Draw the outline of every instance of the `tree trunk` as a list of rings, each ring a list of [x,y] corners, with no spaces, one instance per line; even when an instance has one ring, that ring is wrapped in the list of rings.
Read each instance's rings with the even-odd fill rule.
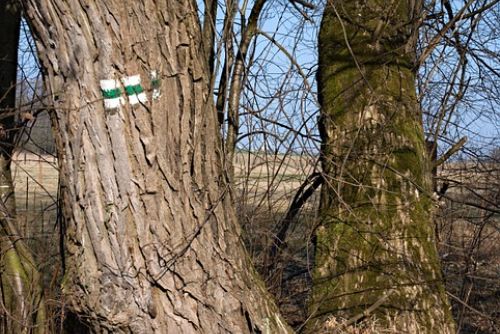
[[[0,109],[0,252],[0,263],[2,268],[0,272],[0,293],[2,305],[0,309],[0,333],[45,333],[46,328],[44,303],[40,277],[32,256],[19,233],[16,224],[16,206],[11,171],[11,159],[17,133],[15,115],[17,66],[17,57],[21,17],[19,8],[15,1],[5,0],[0,0],[0,46]]]
[[[63,288],[73,310],[97,333],[236,333],[261,332],[277,333],[289,331],[253,269],[243,248],[226,180],[221,172],[220,139],[208,82],[195,1],[135,1],[99,0],[95,1],[25,0],[25,7],[35,36],[47,86],[54,103],[53,121],[55,125],[63,191],[64,213],[67,223],[66,248],[67,262]],[[120,106],[116,90],[105,88],[100,92],[100,80],[119,80],[139,74],[145,92],[133,84],[125,89],[132,95]],[[156,70],[160,81],[150,82],[149,75]],[[159,87],[161,96],[157,97],[148,88]],[[104,104],[115,109],[105,111]],[[132,106],[133,99],[142,101]]]
[[[321,328],[328,331],[335,317],[346,319],[348,324],[368,318],[382,329],[392,328],[394,332],[415,333],[454,333],[454,327],[440,272],[440,264],[435,246],[431,213],[433,205],[430,198],[430,166],[426,152],[421,116],[416,99],[414,66],[416,37],[421,6],[417,1],[356,1],[338,0],[327,3],[321,27],[319,46],[320,61],[318,75],[321,109],[320,129],[322,138],[322,161],[326,179],[322,191],[320,209],[322,224],[317,233],[313,296],[311,307],[311,330]]]

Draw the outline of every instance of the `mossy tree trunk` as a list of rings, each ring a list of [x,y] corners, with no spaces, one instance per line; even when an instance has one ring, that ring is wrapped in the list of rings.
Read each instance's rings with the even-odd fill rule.
[[[17,56],[21,15],[17,1],[5,0],[0,0],[0,131],[0,275],[0,293],[2,306],[0,308],[0,333],[46,333],[45,312],[40,276],[32,256],[16,226],[16,206],[11,171],[11,159],[17,131],[15,113],[17,66]]]
[[[221,168],[221,141],[209,87],[207,68],[195,1],[114,0],[79,1],[73,0],[24,0],[26,10],[36,41],[48,91],[53,99],[53,116],[61,175],[66,233],[66,270],[63,289],[69,300],[69,307],[97,333],[241,333],[258,332],[281,333],[289,331],[272,300],[253,270],[242,244],[226,181]],[[146,100],[134,105],[129,103],[121,80],[132,75],[140,76]],[[116,101],[118,90],[100,88],[102,79],[115,80],[125,102],[112,110],[104,110],[104,103]],[[141,87],[128,87],[132,98],[138,98]],[[158,76],[154,82],[149,79],[153,70]],[[159,86],[161,96],[149,90]]]
[[[318,82],[321,106],[320,128],[322,139],[322,160],[326,181],[321,194],[320,212],[322,224],[317,233],[313,296],[311,304],[312,328],[328,329],[330,317],[358,320],[369,318],[381,327],[390,327],[398,332],[411,333],[453,333],[454,327],[440,272],[440,264],[434,241],[434,232],[431,214],[433,205],[430,198],[430,168],[426,151],[421,116],[416,99],[414,62],[416,34],[421,7],[418,0],[389,1],[371,0],[363,1],[335,0],[326,5],[319,38],[319,61]]]

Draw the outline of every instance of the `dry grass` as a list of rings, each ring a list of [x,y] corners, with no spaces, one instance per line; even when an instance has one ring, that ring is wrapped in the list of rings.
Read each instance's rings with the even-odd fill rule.
[[[243,202],[242,204],[257,210],[263,207],[268,211],[270,208],[274,212],[283,212],[287,209],[291,199],[294,195],[296,190],[313,171],[315,158],[309,156],[289,155],[285,156],[280,154],[274,155],[267,155],[263,153],[257,153],[247,152],[237,154],[235,160],[235,174],[236,176],[235,185]]]
[[[63,301],[60,291],[60,283],[62,275],[60,248],[59,227],[57,223],[57,212],[58,172],[56,159],[50,156],[40,156],[33,154],[23,152],[14,154],[12,166],[12,171],[15,193],[19,232],[23,237],[31,250],[43,279],[44,296],[47,307],[47,316],[51,333],[64,333],[61,326],[63,315]]]
[[[20,232],[26,237],[31,238],[33,234],[40,237],[40,234],[53,233],[53,226],[56,215],[56,208],[55,204],[57,199],[58,179],[57,161],[54,157],[48,156],[39,156],[25,152],[14,154],[13,161],[13,166],[12,170],[15,188],[16,202]]]

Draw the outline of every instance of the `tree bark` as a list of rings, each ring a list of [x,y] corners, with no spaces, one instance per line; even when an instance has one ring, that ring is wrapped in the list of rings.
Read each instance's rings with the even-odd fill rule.
[[[0,263],[1,267],[0,276],[0,295],[1,299],[0,318],[0,333],[46,333],[45,309],[41,284],[41,279],[31,253],[26,246],[16,226],[16,204],[11,172],[11,160],[17,131],[15,114],[16,98],[17,57],[21,16],[20,9],[16,1],[0,0],[0,46],[0,109]]]
[[[320,129],[322,138],[322,162],[326,180],[322,190],[320,208],[322,224],[317,233],[310,332],[319,328],[328,331],[331,317],[360,320],[369,318],[382,329],[393,328],[395,332],[414,333],[454,333],[454,326],[441,277],[439,260],[435,246],[431,213],[433,205],[430,199],[430,164],[427,157],[421,118],[415,91],[415,44],[421,8],[419,1],[355,1],[328,1],[323,18],[319,39],[319,58],[318,83],[321,107]]]
[[[66,246],[67,254],[63,288],[73,310],[97,333],[210,333],[289,332],[288,328],[252,267],[242,245],[227,183],[221,171],[220,139],[209,86],[200,28],[194,1],[129,1],[25,0],[24,4],[35,36],[48,90],[53,99],[54,109],[53,115],[63,191],[64,213],[67,224]],[[120,79],[139,74],[148,99],[133,106],[128,102],[114,110],[104,110],[99,81],[103,79]],[[161,96],[153,100],[148,77],[151,71],[159,72]]]

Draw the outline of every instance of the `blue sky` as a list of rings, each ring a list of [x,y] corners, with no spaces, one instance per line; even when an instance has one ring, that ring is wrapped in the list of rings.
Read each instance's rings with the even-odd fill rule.
[[[321,15],[321,4],[314,10],[307,10],[308,20],[286,0],[268,0],[258,28],[266,34],[257,36],[250,53],[252,63],[248,73],[249,88],[244,92],[241,103],[242,123],[241,133],[256,132],[254,136],[246,136],[240,143],[240,148],[263,149],[282,152],[290,149],[296,153],[316,154],[319,148],[316,124],[319,107],[317,106],[315,75],[317,59],[316,41]],[[470,58],[468,68],[469,87],[464,100],[458,104],[450,120],[456,124],[448,126],[446,133],[451,142],[457,137],[467,135],[472,143],[481,141],[483,145],[489,141],[490,147],[499,146],[500,130],[500,82],[494,71],[500,72],[500,30],[498,26],[500,9],[498,4],[482,22],[474,37],[477,42],[469,44],[472,52],[483,57],[492,70],[488,71],[484,65]],[[456,50],[449,48],[444,51],[438,48],[430,61],[438,68],[429,79],[433,84],[434,91],[422,96],[422,105],[434,113],[449,86],[443,83],[453,72],[457,62]],[[20,71],[26,79],[23,89],[28,89],[26,83],[33,85],[39,74],[36,58],[33,54],[32,44],[25,24],[23,24],[19,54]],[[240,9],[246,2],[246,10],[237,15],[237,23],[241,23],[241,17],[249,15],[253,1],[240,2]],[[219,5],[218,29],[221,31],[225,7],[221,1]],[[465,21],[457,25],[465,30],[470,22]],[[452,3],[457,8],[463,3],[457,0]],[[220,70],[224,60],[223,55],[218,65]],[[237,24],[235,42],[239,38]],[[445,150],[447,145],[445,140],[442,145]],[[438,56],[442,51],[445,57]],[[286,48],[286,53],[279,49]],[[452,92],[458,88],[451,87]]]

